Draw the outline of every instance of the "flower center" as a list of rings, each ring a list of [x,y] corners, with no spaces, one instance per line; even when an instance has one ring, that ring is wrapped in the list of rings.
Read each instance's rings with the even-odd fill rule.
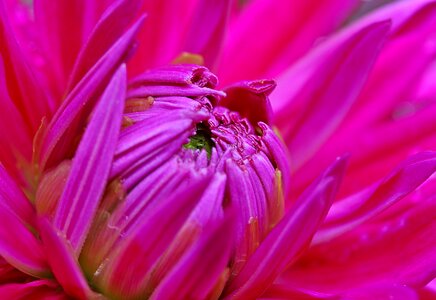
[[[194,135],[189,138],[189,142],[183,145],[183,147],[187,149],[200,150],[200,151],[204,149],[207,153],[208,154],[208,158],[210,158],[212,151],[212,149],[215,145],[214,140],[213,142],[212,137],[210,129],[202,123],[196,125],[196,131],[195,135]]]

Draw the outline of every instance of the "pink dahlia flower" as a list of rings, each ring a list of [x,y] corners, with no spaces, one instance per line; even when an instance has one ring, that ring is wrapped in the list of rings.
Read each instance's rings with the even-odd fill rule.
[[[436,183],[430,178],[436,170],[435,106],[436,1],[424,0],[400,1],[365,14],[358,0],[257,0],[233,2],[229,0],[96,0],[34,1],[31,5],[15,0],[0,0],[0,219],[0,294],[3,299],[402,299],[436,299],[434,279],[436,275]]]

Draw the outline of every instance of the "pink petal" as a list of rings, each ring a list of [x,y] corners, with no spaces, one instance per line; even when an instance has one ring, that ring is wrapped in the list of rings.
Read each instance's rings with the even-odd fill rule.
[[[287,299],[310,300],[322,299],[331,300],[341,299],[342,300],[383,300],[387,299],[394,300],[417,300],[417,294],[413,289],[406,286],[399,285],[377,286],[379,287],[364,288],[350,291],[340,295],[327,294],[310,291],[300,290],[290,287],[284,283],[274,285],[262,296],[266,299]]]
[[[232,29],[229,33],[229,37],[224,49],[224,54],[220,76],[226,85],[233,81],[261,78],[275,76],[279,72],[286,68],[312,47],[317,39],[329,33],[339,25],[349,14],[359,1],[352,0],[343,1],[333,0],[296,1],[288,0],[275,1],[263,0],[256,0],[249,3],[231,25]]]
[[[27,274],[21,272],[17,269],[8,263],[4,258],[0,258],[0,286],[9,283],[23,282],[24,281],[28,278]]]
[[[32,153],[32,136],[22,116],[10,97],[6,83],[6,76],[2,57],[0,56],[0,105],[2,108],[0,111],[0,161],[11,176],[18,180],[24,185],[26,184],[20,169],[20,165],[25,164],[31,161]]]
[[[0,164],[0,198],[1,196],[0,206],[4,209],[15,215],[22,223],[26,225],[35,227],[35,212],[34,208],[30,202],[17,184],[8,174]]]
[[[136,298],[145,293],[146,279],[151,267],[156,263],[158,258],[163,254],[194,208],[200,199],[202,194],[209,185],[210,177],[198,178],[185,187],[175,191],[173,195],[159,202],[142,218],[142,222],[135,229],[125,240],[121,241],[121,245],[117,250],[113,251],[109,257],[101,278],[102,288],[112,294],[121,296],[126,299]]]
[[[206,228],[198,242],[196,242],[167,275],[165,278],[154,291],[150,299],[206,299],[209,294],[228,264],[230,257],[230,251],[233,245],[232,238],[233,237],[232,230],[234,223],[232,218],[228,217],[218,224],[211,224]]]
[[[68,295],[72,296],[78,299],[86,300],[91,298],[93,294],[80,268],[72,246],[66,239],[64,234],[56,229],[47,219],[40,219],[39,224],[39,229],[46,252],[49,253],[48,260],[52,271],[56,279]]]
[[[96,22],[109,1],[105,0],[97,0],[93,1],[81,0],[66,0],[55,2],[48,0],[34,0],[34,9],[36,24],[40,33],[41,42],[45,51],[50,54],[50,60],[54,61],[53,65],[56,69],[56,73],[59,81],[63,88],[66,88],[66,84],[79,52],[87,40]]]
[[[129,74],[136,75],[151,67],[166,65],[178,56],[182,50],[182,43],[186,36],[188,28],[188,24],[191,22],[194,10],[199,0],[170,0],[164,1],[144,0],[143,5],[140,11],[148,16],[145,25],[141,30],[138,36],[139,42],[139,48],[129,64]]]
[[[208,68],[215,69],[219,60],[221,51],[223,46],[223,42],[228,28],[227,27],[229,17],[231,0],[200,0],[197,6],[190,25],[190,29],[185,42],[184,50],[191,53],[200,54],[204,58],[205,64]]]
[[[343,38],[337,38],[325,43],[303,60],[283,74],[278,81],[278,87],[271,96],[273,106],[277,111],[276,121],[283,134],[285,140],[294,159],[293,166],[297,170],[322,144],[329,136],[343,118],[358,95],[367,77],[390,28],[390,22],[382,21],[365,27],[357,32]]]
[[[318,227],[324,218],[331,204],[336,192],[345,167],[345,159],[339,159],[305,192],[294,206],[264,240],[256,251],[249,259],[244,267],[241,271],[232,281],[227,289],[228,293],[227,299],[253,299],[260,296],[272,283],[276,278],[289,264],[295,260],[297,255],[307,246]]]
[[[277,85],[273,80],[259,80],[257,81],[245,81],[236,83],[225,89],[226,95],[220,102],[220,106],[226,107],[233,111],[237,111],[241,116],[248,119],[252,124],[256,124],[259,122],[263,122],[271,126],[272,116],[272,108],[268,97]]]
[[[26,124],[27,128],[32,134],[36,132],[41,123],[42,118],[46,116],[50,116],[53,108],[51,100],[47,96],[37,80],[33,71],[29,66],[14,36],[11,28],[3,1],[0,4],[0,52],[3,60],[6,77],[6,84],[10,97],[22,115]]]
[[[0,205],[0,218],[2,221],[2,226],[0,226],[0,255],[12,265],[21,271],[36,277],[43,277],[50,274],[46,260],[46,253],[44,253],[41,243],[29,230],[16,215],[9,211],[2,205]],[[0,199],[3,203],[5,199]]]
[[[124,35],[122,35],[117,41],[101,58],[79,83],[69,94],[60,107],[49,126],[42,147],[41,156],[41,165],[46,168],[54,166],[70,155],[72,150],[74,150],[75,138],[81,131],[83,126],[99,95],[107,84],[115,71],[119,67],[132,44],[133,39],[143,20],[139,19]]]
[[[435,25],[436,15],[436,3],[429,1],[402,1],[398,4],[371,15],[370,20],[382,15],[392,14],[395,27],[379,57],[364,89],[349,113],[334,133],[312,159],[299,170],[294,182],[295,190],[301,190],[338,153],[349,152],[353,154],[349,165],[354,174],[346,177],[344,194],[348,194],[378,180],[400,161],[409,155],[419,150],[433,149],[436,143],[428,140],[434,130],[435,125],[432,119],[436,108],[431,100],[432,80],[423,76],[431,76],[431,61],[435,59],[436,49],[433,42],[436,36],[432,29]],[[398,61],[402,61],[402,67],[398,69]]]
[[[320,292],[336,294],[359,289],[378,287],[384,285],[406,285],[416,287],[422,287],[432,280],[436,271],[436,237],[433,233],[436,229],[436,222],[434,217],[436,213],[436,204],[434,196],[425,198],[397,212],[359,226],[352,231],[327,243],[312,247],[303,258],[289,270],[285,277],[287,283],[291,286]]]
[[[63,233],[70,242],[74,250],[79,253],[90,226],[107,181],[121,125],[121,120],[126,90],[126,73],[125,66],[122,66],[115,74],[103,94],[95,109],[90,122],[85,132],[73,161],[68,179],[63,193],[60,199],[54,220],[55,226]]]
[[[19,270],[34,276],[43,276],[49,274],[45,258],[45,254],[42,249],[40,242],[30,231],[28,227],[35,226],[35,213],[34,209],[23,193],[13,180],[8,175],[0,164],[0,218],[2,221],[2,226],[0,226],[0,255]]]
[[[96,25],[89,39],[81,50],[75,63],[69,84],[70,89],[76,86],[85,75],[111,47],[117,40],[121,36],[122,36],[134,20],[140,7],[141,1],[135,0],[121,0],[113,3],[105,12]]]
[[[38,280],[25,283],[13,283],[0,286],[0,293],[3,299],[13,299],[18,300],[22,299],[43,300],[68,300],[68,297],[62,292],[58,290],[59,286],[55,282],[47,280]]]
[[[334,237],[350,230],[367,220],[406,196],[413,191],[432,175],[436,170],[436,153],[430,152],[424,152],[411,157],[385,178],[362,192],[354,194],[347,198],[335,203],[330,210],[325,222],[314,238],[314,243],[320,243],[325,242]]]

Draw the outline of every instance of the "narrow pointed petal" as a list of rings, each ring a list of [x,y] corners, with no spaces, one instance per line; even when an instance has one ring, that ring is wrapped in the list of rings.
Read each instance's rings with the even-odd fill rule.
[[[81,49],[87,40],[95,24],[106,5],[103,0],[92,1],[82,0],[66,0],[54,2],[47,0],[34,0],[34,9],[36,25],[41,33],[40,37],[42,46],[46,52],[50,54],[51,61],[54,61],[53,66],[55,66],[57,76],[62,77],[59,81],[65,90],[66,84],[73,68],[74,64]]]
[[[208,68],[215,69],[218,63],[224,40],[229,17],[231,0],[200,0],[195,12],[193,16],[193,20],[186,40],[184,50],[190,53],[200,54],[204,59],[205,64]]]
[[[393,28],[389,37],[382,50],[362,92],[345,118],[315,155],[299,170],[294,182],[295,191],[302,190],[330,160],[340,153],[349,152],[353,154],[350,163],[350,172],[344,184],[343,194],[347,195],[375,182],[408,156],[421,150],[435,149],[436,141],[431,138],[436,126],[433,120],[436,109],[433,99],[434,76],[432,63],[436,57],[435,39],[436,35],[432,29],[436,23],[436,1],[401,1],[370,15],[352,27],[383,16],[392,16]],[[398,68],[398,61],[402,61],[401,68]]]
[[[25,281],[28,276],[28,275],[20,271],[7,262],[4,258],[0,258],[0,285],[4,285],[8,283],[12,283],[21,282]]]
[[[129,64],[129,74],[137,75],[149,68],[168,64],[181,54],[184,38],[186,37],[188,25],[192,21],[192,17],[196,6],[199,0],[168,0],[164,2],[152,0],[144,0],[140,12],[149,16],[138,35],[138,50]]]
[[[69,94],[60,107],[50,124],[44,139],[41,154],[41,164],[43,168],[48,168],[57,164],[66,157],[72,156],[71,149],[75,149],[75,142],[74,138],[81,132],[83,125],[86,121],[96,102],[98,97],[121,64],[131,46],[136,33],[144,19],[139,19],[128,31],[124,33],[101,58],[78,84]]]
[[[22,223],[30,226],[35,227],[35,211],[30,202],[20,188],[8,174],[0,163],[0,207],[7,210],[11,213],[15,215]]]
[[[2,221],[2,226],[0,226],[0,255],[19,270],[37,277],[49,274],[48,268],[42,248],[40,243],[37,239],[30,231],[28,226],[35,227],[35,211],[26,197],[13,180],[8,175],[0,164],[0,218]]]
[[[36,277],[44,277],[50,274],[46,259],[46,253],[44,253],[41,243],[29,230],[21,221],[18,217],[8,210],[2,205],[0,205],[0,218],[2,221],[2,226],[0,226],[0,255],[12,265],[21,271]],[[1,202],[5,199],[0,199]]]
[[[325,43],[303,60],[284,73],[282,77],[278,79],[278,89],[273,92],[271,96],[273,106],[277,111],[276,122],[281,131],[294,159],[293,168],[298,169],[321,145],[329,136],[346,114],[357,97],[372,67],[390,28],[390,21],[382,21],[365,27],[356,33],[344,39],[330,40],[330,45]],[[343,88],[345,80],[347,88]],[[332,99],[337,102],[332,104]]]
[[[88,40],[80,52],[74,67],[68,87],[72,88],[78,84],[85,74],[96,64],[100,57],[104,55],[120,36],[122,36],[137,16],[141,1],[139,0],[119,0],[110,6],[96,25]]]
[[[357,193],[347,198],[335,203],[332,207],[326,219],[326,221],[316,235],[313,242],[316,244],[328,241],[338,235],[351,230],[358,225],[374,216],[403,198],[415,190],[436,171],[436,153],[430,152],[424,152],[411,157],[385,178],[381,182],[374,185],[361,193]]]
[[[15,299],[19,300],[23,299],[42,300],[68,300],[68,296],[61,291],[59,291],[59,286],[55,282],[47,280],[37,280],[26,283],[13,283],[2,285],[0,287],[0,293],[3,299]]]
[[[159,203],[142,218],[143,221],[136,228],[128,238],[123,241],[119,249],[112,252],[106,265],[101,278],[102,287],[111,294],[121,296],[126,299],[136,298],[145,293],[146,281],[146,276],[159,257],[163,254],[198,202],[209,183],[211,177],[205,177],[194,180],[184,188],[178,190],[172,195]]]
[[[228,216],[218,224],[210,224],[210,228],[206,228],[200,239],[180,260],[168,274],[153,293],[150,299],[154,300],[175,299],[207,299],[207,297],[223,272],[229,261],[230,252],[233,245],[233,238],[232,230],[234,220]]]
[[[73,161],[67,183],[58,205],[54,221],[55,226],[63,232],[75,251],[79,253],[90,226],[107,181],[121,125],[121,120],[126,90],[126,73],[125,66],[122,66],[115,74],[98,103],[83,137]]]
[[[425,197],[395,213],[362,224],[346,234],[331,240],[327,243],[312,247],[284,276],[288,285],[318,292],[339,294],[358,289],[367,290],[372,287],[397,284],[415,287],[423,287],[434,278],[436,267],[436,239],[434,233],[436,223],[435,219],[436,209],[434,193],[430,197]]]
[[[295,204],[293,208],[289,211],[278,225],[274,228],[247,262],[247,264],[230,284],[227,291],[228,295],[226,299],[253,299],[259,297],[273,282],[276,278],[289,264],[295,260],[297,255],[309,244],[313,235],[324,218],[332,202],[343,174],[345,166],[345,159],[339,159],[307,190]]]
[[[13,30],[11,29],[5,7],[2,0],[0,3],[0,52],[3,60],[6,77],[6,84],[8,88],[9,95],[25,120],[27,128],[31,133],[35,133],[39,126],[43,117],[51,115],[52,109],[50,100],[37,80],[33,71],[26,60],[13,34]]]
[[[32,153],[32,141],[31,134],[22,114],[20,112],[9,95],[7,84],[7,79],[2,56],[0,54],[0,104],[1,108],[0,113],[0,161],[10,173],[14,172],[13,176],[17,178],[20,176],[19,172],[20,172],[19,168],[22,163],[20,160],[31,161]]]
[[[354,290],[346,292],[343,294],[338,295],[330,293],[322,293],[301,289],[291,287],[284,282],[278,284],[274,284],[271,288],[266,291],[262,297],[268,299],[287,299],[310,300],[334,300],[338,299],[345,300],[375,300],[373,299],[382,300],[386,299],[395,300],[418,300],[416,292],[412,288],[401,285],[386,285],[368,288],[369,287]]]
[[[93,299],[92,298],[93,293],[88,284],[80,268],[72,246],[66,239],[64,234],[56,229],[47,219],[39,219],[39,229],[46,252],[49,253],[48,260],[52,271],[57,280],[67,294],[81,300]]]
[[[249,2],[232,24],[224,54],[222,66],[233,66],[229,68],[225,67],[220,69],[222,81],[227,84],[233,81],[261,78],[267,76],[276,75],[290,65],[312,47],[316,40],[328,34],[344,21],[359,1],[353,0],[311,0],[303,1],[281,0],[277,1],[261,0],[255,0]]]

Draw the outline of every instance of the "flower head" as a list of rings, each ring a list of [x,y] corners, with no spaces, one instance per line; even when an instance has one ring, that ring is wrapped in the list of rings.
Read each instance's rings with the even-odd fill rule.
[[[303,1],[210,1],[68,0],[59,2],[35,0],[32,6],[14,0],[0,1],[0,219],[0,294],[8,299],[26,298],[85,299],[248,299],[264,298],[313,299],[337,298],[348,299],[432,296],[435,265],[434,181],[428,179],[436,171],[436,155],[434,151],[434,33],[436,2],[431,0],[400,1],[360,17],[355,0]]]

